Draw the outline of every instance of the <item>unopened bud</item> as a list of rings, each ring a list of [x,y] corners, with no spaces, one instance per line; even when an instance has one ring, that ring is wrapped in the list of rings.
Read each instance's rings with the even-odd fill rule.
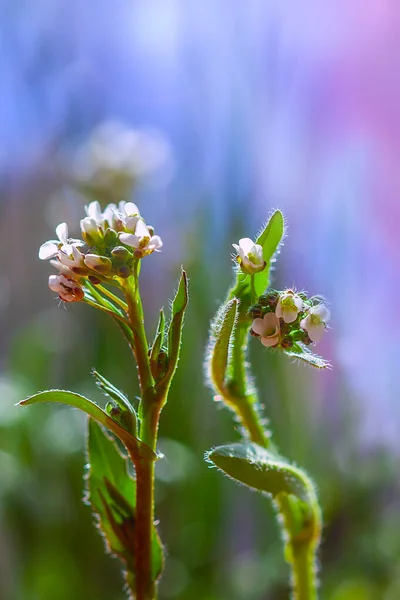
[[[89,268],[94,270],[100,273],[106,273],[110,271],[112,267],[111,260],[106,257],[93,254],[87,254],[84,259],[85,265]]]
[[[112,257],[121,261],[125,261],[129,259],[132,255],[130,251],[126,248],[122,246],[116,246],[111,252]]]

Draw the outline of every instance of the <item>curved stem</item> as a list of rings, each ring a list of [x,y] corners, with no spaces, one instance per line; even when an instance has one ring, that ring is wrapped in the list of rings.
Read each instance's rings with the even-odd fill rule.
[[[128,305],[120,298],[114,294],[109,290],[105,287],[101,285],[97,285],[97,289],[110,298],[113,302],[121,307],[124,311],[126,314],[128,311]]]

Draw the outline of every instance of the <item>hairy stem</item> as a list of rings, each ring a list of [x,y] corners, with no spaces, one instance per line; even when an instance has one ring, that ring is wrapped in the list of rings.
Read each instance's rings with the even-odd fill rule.
[[[238,324],[232,350],[232,371],[230,381],[226,395],[226,399],[233,408],[243,426],[248,431],[252,441],[268,449],[270,441],[257,408],[257,399],[256,394],[253,390],[249,391],[251,387],[246,370],[246,356],[248,329],[248,323]]]
[[[292,553],[293,584],[295,600],[317,600],[317,589],[314,564],[314,548],[310,545],[303,545],[298,548],[293,548]]]
[[[135,464],[136,478],[136,498],[135,557],[136,600],[156,600],[156,584],[153,577],[152,568],[152,548],[154,524],[154,460],[130,455]],[[141,416],[140,439],[154,451],[156,450],[159,414],[158,403],[154,385],[154,380],[151,372],[148,348],[148,343],[144,327],[144,315],[138,285],[138,267],[135,273],[134,282],[127,282],[125,286],[125,296],[127,301],[128,313],[134,340],[132,348],[138,366],[139,380],[141,391]]]

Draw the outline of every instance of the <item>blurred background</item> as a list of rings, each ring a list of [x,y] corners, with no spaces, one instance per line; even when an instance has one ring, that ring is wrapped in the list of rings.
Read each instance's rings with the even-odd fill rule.
[[[149,334],[153,334],[158,307],[167,306],[183,263],[190,276],[191,297],[178,373],[161,424],[161,448],[167,457],[158,467],[157,514],[169,557],[160,589],[161,600],[288,600],[289,591],[279,532],[269,500],[235,485],[204,464],[203,453],[212,446],[239,439],[230,414],[215,404],[203,381],[203,362],[209,323],[231,280],[231,243],[254,235],[273,207],[284,210],[289,231],[275,271],[275,287],[297,286],[330,299],[333,326],[317,350],[334,364],[333,371],[317,373],[252,344],[250,350],[263,403],[282,453],[306,468],[318,485],[325,523],[321,556],[321,600],[398,600],[400,593],[399,387],[400,379],[399,229],[400,215],[400,10],[397,0],[275,1],[209,0],[135,0],[39,1],[3,0],[0,6],[0,227],[2,251],[0,255],[0,600],[124,600],[118,561],[106,556],[88,508],[82,503],[86,420],[79,412],[59,407],[15,408],[14,403],[38,390],[62,386],[98,398],[89,370],[94,366],[132,396],[137,393],[136,374],[118,330],[106,317],[81,304],[62,306],[46,286],[50,268],[36,257],[41,242],[54,237],[54,227],[65,219],[75,237],[90,194],[103,202],[133,198],[164,241],[163,253],[143,260],[142,276]]]

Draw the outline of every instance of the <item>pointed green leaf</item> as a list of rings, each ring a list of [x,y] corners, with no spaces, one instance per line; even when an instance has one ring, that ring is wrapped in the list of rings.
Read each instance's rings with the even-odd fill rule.
[[[265,292],[269,285],[270,281],[270,273],[271,267],[274,261],[274,256],[278,249],[284,234],[284,219],[281,211],[277,210],[271,215],[269,220],[257,238],[255,242],[263,247],[263,256],[266,266],[264,270],[254,275],[254,292],[255,296],[254,300]],[[236,281],[229,294],[229,298],[237,297],[242,301],[241,306],[241,313],[244,315],[252,301],[251,276],[243,273],[238,269]]]
[[[302,342],[297,342],[293,347],[289,349],[285,349],[284,352],[287,356],[297,359],[303,362],[312,367],[320,369],[327,369],[331,368],[330,363],[319,356],[311,352],[308,347],[301,343]]]
[[[147,457],[157,460],[157,456],[151,449],[141,442],[108,415],[105,411],[92,401],[81,395],[70,391],[62,390],[48,390],[35,394],[20,402],[19,405],[24,406],[41,403],[51,402],[52,403],[62,403],[81,410],[103,425],[111,431],[126,445],[133,451],[145,453]]]
[[[269,281],[270,271],[274,255],[277,251],[284,235],[284,220],[282,212],[280,210],[276,210],[272,215],[255,242],[263,247],[263,258],[267,264],[266,268],[255,276],[255,290],[257,295],[259,296],[266,290],[269,285]]]
[[[95,421],[89,418],[88,429],[88,440],[87,451],[89,467],[89,472],[87,478],[87,492],[86,501],[90,503],[93,511],[98,517],[100,527],[104,534],[110,552],[120,557],[125,563],[127,570],[127,579],[131,587],[134,587],[135,553],[134,535],[135,527],[136,483],[129,473],[129,460],[121,454],[116,444]],[[156,529],[154,526],[152,552],[153,557],[152,572],[154,580],[158,578],[162,570],[163,564],[163,551]]]
[[[176,294],[172,302],[172,319],[174,319],[179,313],[183,313],[186,308],[188,301],[188,281],[186,272],[183,269]]]
[[[171,320],[168,326],[168,364],[165,374],[157,385],[160,395],[166,397],[167,392],[176,369],[179,357],[184,317],[185,312],[188,302],[188,281],[186,272],[183,269],[177,291],[171,305]]]
[[[294,495],[304,502],[309,502],[311,491],[302,471],[291,465],[282,459],[254,443],[236,443],[218,447],[212,450],[207,454],[207,458],[228,476],[250,487],[269,494],[275,497],[282,493]]]
[[[129,410],[132,410],[132,406],[127,396],[118,388],[96,370],[92,368],[92,374],[96,380],[96,384],[102,391],[106,395],[113,399],[118,405],[123,407]]]
[[[160,312],[159,319],[155,336],[151,349],[151,355],[150,357],[152,362],[156,362],[158,360],[158,356],[164,341],[165,333],[165,317],[164,312],[161,308]]]
[[[210,381],[218,393],[223,394],[225,386],[229,355],[236,325],[239,302],[235,297],[220,308],[211,327],[209,342],[209,359],[206,361],[210,368],[208,373]]]

